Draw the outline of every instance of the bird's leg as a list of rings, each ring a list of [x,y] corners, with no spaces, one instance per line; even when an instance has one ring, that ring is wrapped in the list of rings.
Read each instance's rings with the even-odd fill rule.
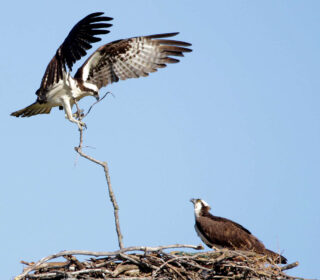
[[[220,248],[219,248],[215,246],[213,244],[211,248],[216,251],[220,251]]]
[[[224,253],[230,250],[226,249],[228,248],[224,248],[220,246],[216,245],[217,246],[213,245],[210,247],[217,252],[220,252]]]
[[[77,110],[74,114],[73,112],[73,117],[77,119],[83,118],[84,116],[84,110],[82,109],[78,109],[77,107]]]
[[[86,129],[87,127],[85,123],[81,121],[85,116],[83,112],[84,112],[84,110],[80,108],[78,104],[76,99],[74,98],[73,97],[73,101],[76,106],[77,110],[73,115],[78,121],[79,122],[82,123],[82,127],[79,126],[79,123],[78,124],[79,129],[80,131],[83,127],[84,128]]]
[[[74,118],[72,112],[70,103],[70,99],[68,98],[62,98],[61,100],[63,104],[63,106],[66,116],[67,119],[72,122],[77,124],[79,129],[82,130],[80,129],[86,128],[86,124],[83,122]]]

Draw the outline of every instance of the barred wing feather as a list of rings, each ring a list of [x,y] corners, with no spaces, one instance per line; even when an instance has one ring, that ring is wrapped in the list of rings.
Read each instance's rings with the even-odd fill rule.
[[[96,52],[91,55],[81,68],[76,73],[75,78],[94,84],[100,89],[100,88],[112,83],[131,78],[136,78],[148,76],[150,72],[155,72],[159,68],[166,67],[166,64],[180,62],[175,57],[182,57],[184,52],[191,52],[191,49],[187,48],[190,44],[185,42],[165,39],[161,38],[173,37],[179,33],[167,33],[165,34],[160,34],[140,37],[136,37],[122,40],[115,41],[100,47]]]

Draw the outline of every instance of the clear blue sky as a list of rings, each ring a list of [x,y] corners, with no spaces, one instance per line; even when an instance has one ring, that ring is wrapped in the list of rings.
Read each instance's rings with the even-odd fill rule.
[[[1,192],[0,196],[1,248],[1,279],[11,279],[23,270],[20,260],[33,261],[64,249],[117,250],[112,208],[107,195],[103,169],[77,156],[73,148],[78,144],[78,132],[75,125],[64,119],[64,112],[54,109],[51,114],[24,119],[10,118],[9,113],[32,103],[47,64],[74,24],[83,17],[92,12],[101,11],[114,18],[111,33],[103,37],[102,43],[133,36],[180,31],[178,39],[193,43],[193,52],[176,64],[144,78],[128,80],[103,89],[102,93],[111,90],[116,98],[109,96],[86,118],[85,145],[92,146],[85,151],[109,163],[112,183],[120,206],[120,216],[125,246],[171,244],[178,243],[199,244],[200,240],[195,233],[193,210],[190,198],[201,197],[211,204],[213,213],[236,221],[249,229],[270,249],[282,252],[290,262],[299,261],[301,266],[290,271],[291,275],[312,278],[320,277],[318,264],[320,225],[319,185],[320,181],[320,87],[319,76],[320,54],[319,19],[320,1],[314,1],[100,1],[4,1],[0,12],[1,44],[0,90],[1,144]],[[88,97],[80,106],[86,108],[95,100]]]

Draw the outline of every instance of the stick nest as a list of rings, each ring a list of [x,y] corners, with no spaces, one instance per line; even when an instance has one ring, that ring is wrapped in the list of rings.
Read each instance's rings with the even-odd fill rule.
[[[112,279],[190,279],[304,279],[296,277],[289,276],[282,271],[298,266],[298,262],[284,266],[280,266],[274,263],[265,256],[258,255],[252,252],[220,250],[198,253],[191,253],[180,251],[164,252],[163,248],[158,250],[154,248],[148,252],[148,247],[141,247],[130,250],[128,248],[110,253],[106,253],[105,257],[91,258],[84,261],[80,261],[73,255],[90,255],[86,251],[84,254],[74,251],[69,253],[65,251],[59,253],[45,258],[36,263],[21,262],[27,265],[23,273],[15,278],[16,280],[37,279],[49,279],[54,280],[67,279],[71,280],[80,279],[97,279],[101,280]],[[65,258],[65,261],[57,262],[47,261],[61,256]],[[193,249],[202,249],[199,245]],[[91,255],[96,255],[93,251]]]

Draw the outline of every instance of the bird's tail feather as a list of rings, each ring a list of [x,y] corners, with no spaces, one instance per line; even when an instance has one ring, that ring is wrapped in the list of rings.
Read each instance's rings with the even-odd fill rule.
[[[51,110],[52,107],[47,104],[41,104],[37,102],[34,103],[20,110],[11,113],[11,116],[20,117],[28,117],[39,114],[49,114]]]
[[[281,255],[270,250],[266,249],[267,255],[273,259],[275,263],[284,264],[288,263],[287,262],[287,259]]]

